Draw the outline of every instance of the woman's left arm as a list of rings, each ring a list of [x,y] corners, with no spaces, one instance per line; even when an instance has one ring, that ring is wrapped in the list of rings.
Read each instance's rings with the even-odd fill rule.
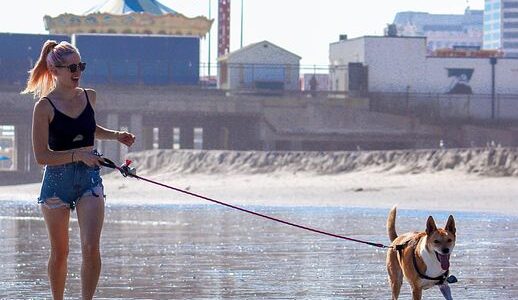
[[[97,124],[96,127],[95,137],[98,139],[111,140],[116,140],[121,143],[129,147],[133,144],[135,140],[135,136],[132,134],[128,132],[124,131],[116,131],[108,129],[105,128]]]
[[[107,140],[116,140],[125,145],[129,147],[133,144],[135,140],[135,136],[129,132],[113,130],[105,128],[97,124],[96,126],[95,137],[96,139]],[[87,89],[86,91],[88,95],[91,105],[95,110],[96,98],[96,94],[95,90],[91,89]]]

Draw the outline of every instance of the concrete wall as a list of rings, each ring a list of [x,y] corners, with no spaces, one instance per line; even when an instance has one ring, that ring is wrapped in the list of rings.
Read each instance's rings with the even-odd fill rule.
[[[413,86],[419,87],[427,84],[426,83],[427,78],[425,74],[426,68],[426,40],[423,38],[397,38],[389,37],[385,38],[369,37],[365,39],[365,64],[368,69],[368,84],[369,90],[392,92],[399,91],[405,91],[409,85],[411,90]]]
[[[467,83],[473,94],[491,94],[492,79],[491,66],[489,58],[462,58],[440,57],[428,57],[426,53],[426,38],[390,37],[363,37],[357,39],[341,41],[330,45],[330,63],[336,70],[331,69],[332,90],[341,91],[348,90],[346,83],[348,74],[346,69],[337,68],[334,66],[346,66],[350,62],[362,62],[368,69],[368,86],[370,92],[399,92],[422,93],[449,93],[459,78],[455,75],[465,69],[470,73]],[[495,67],[495,93],[500,94],[518,94],[518,59],[506,58],[498,58]],[[336,84],[337,79],[340,84]]]
[[[426,60],[426,79],[420,92],[447,93],[456,78],[448,77],[448,69],[473,69],[473,73],[469,83],[472,90],[473,94],[491,94],[491,87],[492,83],[491,72],[491,65],[488,58],[446,58],[428,57]],[[495,92],[498,94],[518,94],[518,59],[502,58],[497,60],[495,67]]]

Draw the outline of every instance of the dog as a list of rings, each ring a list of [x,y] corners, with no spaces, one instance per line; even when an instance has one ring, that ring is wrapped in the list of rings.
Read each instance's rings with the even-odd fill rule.
[[[396,217],[396,205],[389,212],[387,223],[387,230],[391,245],[387,253],[386,264],[390,284],[392,291],[392,300],[398,299],[403,281],[403,276],[411,286],[413,299],[417,300],[422,298],[422,291],[438,285],[445,299],[449,300],[453,300],[448,283],[453,283],[457,281],[454,276],[449,276],[450,257],[456,242],[456,229],[454,217],[450,215],[444,228],[437,228],[436,224],[432,216],[428,216],[425,232],[410,232],[397,236],[395,225]]]

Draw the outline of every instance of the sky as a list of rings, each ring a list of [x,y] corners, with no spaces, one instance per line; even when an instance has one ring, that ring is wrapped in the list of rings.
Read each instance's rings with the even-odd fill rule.
[[[484,0],[322,0],[315,1],[303,0],[231,0],[231,41],[230,52],[239,49],[241,44],[241,3],[243,3],[243,36],[242,45],[246,45],[266,40],[302,57],[301,64],[302,69],[329,65],[328,56],[329,44],[338,41],[339,34],[347,34],[349,38],[371,35],[382,35],[387,24],[393,22],[396,12],[407,11],[418,11],[439,14],[463,14],[466,7],[483,10]],[[65,12],[80,14],[107,0],[15,0],[13,1],[3,1],[3,8],[0,12],[0,32],[46,34],[43,23],[43,15],[49,15],[53,17]],[[211,59],[214,63],[217,50],[217,0],[158,0],[163,4],[188,17],[208,16],[210,1],[212,8],[211,18],[216,20],[211,30]],[[208,38],[201,40],[200,59],[202,63],[208,61]]]

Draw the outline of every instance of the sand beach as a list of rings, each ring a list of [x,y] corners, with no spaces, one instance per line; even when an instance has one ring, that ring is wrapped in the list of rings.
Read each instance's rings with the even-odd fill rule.
[[[288,206],[331,206],[389,208],[396,204],[401,208],[429,210],[489,212],[518,216],[518,150],[506,148],[478,148],[473,149],[343,152],[255,152],[156,150],[128,154],[128,158],[132,160],[140,176],[218,200],[241,205]],[[132,178],[124,178],[117,171],[104,175],[105,190],[110,204],[197,204],[205,201]],[[39,183],[13,186],[0,186],[0,199],[5,200],[27,201],[38,197]]]

